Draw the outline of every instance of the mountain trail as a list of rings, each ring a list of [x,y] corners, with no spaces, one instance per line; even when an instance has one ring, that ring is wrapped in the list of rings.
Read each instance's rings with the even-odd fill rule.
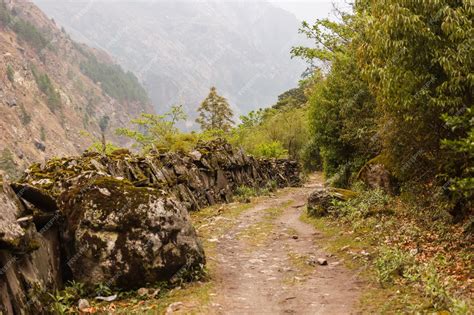
[[[304,187],[283,189],[271,198],[259,198],[244,211],[236,216],[234,224],[224,234],[212,236],[210,240],[216,246],[207,254],[213,269],[211,278],[214,283],[210,301],[204,313],[209,314],[352,314],[362,285],[355,272],[348,269],[334,256],[324,251],[324,236],[310,225],[300,220],[308,196],[314,189],[322,184],[321,178],[314,174]],[[196,313],[185,307],[182,311]]]

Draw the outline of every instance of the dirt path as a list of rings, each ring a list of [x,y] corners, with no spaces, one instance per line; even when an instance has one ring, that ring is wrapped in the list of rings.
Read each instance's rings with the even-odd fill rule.
[[[236,217],[233,225],[226,233],[216,236],[209,241],[216,244],[209,258],[214,265],[213,281],[215,282],[210,306],[205,313],[222,314],[351,314],[360,290],[360,286],[354,273],[345,268],[338,259],[326,254],[316,240],[319,233],[311,226],[299,220],[308,194],[322,183],[318,177],[313,177],[305,187],[285,189],[273,197],[261,199]],[[327,259],[327,265],[318,265],[317,258]]]

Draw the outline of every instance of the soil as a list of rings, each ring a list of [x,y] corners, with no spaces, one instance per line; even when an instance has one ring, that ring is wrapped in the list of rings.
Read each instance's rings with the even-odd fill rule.
[[[213,240],[217,245],[211,259],[215,259],[214,291],[209,308],[205,313],[220,314],[348,314],[355,313],[355,307],[363,284],[358,278],[356,272],[348,269],[335,257],[325,252],[323,248],[324,243],[323,236],[310,225],[299,220],[309,193],[322,184],[321,177],[313,176],[304,187],[286,189],[269,198],[263,198],[237,217],[235,224],[227,233]],[[318,260],[327,260],[327,265],[321,265]]]

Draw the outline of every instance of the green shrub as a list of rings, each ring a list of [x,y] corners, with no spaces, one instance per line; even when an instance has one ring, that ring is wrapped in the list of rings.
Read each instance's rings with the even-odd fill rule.
[[[271,141],[273,142],[266,143],[262,143],[257,146],[254,152],[257,156],[259,156],[267,158],[279,158],[287,156],[288,152],[283,146],[281,142],[277,141]]]
[[[8,64],[7,67],[7,77],[10,82],[14,83],[14,70],[11,64]]]
[[[28,125],[31,121],[31,116],[26,110],[22,104],[20,106],[20,119],[23,125]]]
[[[380,248],[378,255],[374,263],[376,268],[376,272],[379,282],[383,285],[389,284],[393,283],[396,279],[402,277],[409,278],[413,279],[414,271],[414,262],[413,257],[409,254],[397,248],[393,248],[384,246]]]
[[[236,199],[240,202],[250,202],[250,198],[258,196],[258,192],[256,188],[251,187],[243,185],[236,188],[235,193]]]
[[[9,25],[11,21],[11,16],[3,0],[1,0],[0,3],[0,24],[3,25]]]
[[[41,125],[40,132],[40,137],[41,141],[45,142],[46,140],[46,131],[44,127],[42,126]]]

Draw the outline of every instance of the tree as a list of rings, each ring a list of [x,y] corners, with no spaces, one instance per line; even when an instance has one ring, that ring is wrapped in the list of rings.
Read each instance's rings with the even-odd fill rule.
[[[382,134],[384,148],[399,177],[404,181],[423,176],[424,180],[442,179],[439,185],[444,185],[448,179],[454,190],[460,189],[465,197],[472,198],[474,191],[474,172],[473,167],[474,147],[472,143],[473,127],[473,76],[472,72],[474,59],[473,30],[474,13],[471,1],[405,1],[389,0],[381,2],[365,1],[358,14],[365,20],[370,21],[355,38],[359,46],[359,64],[370,88],[374,92],[379,110],[390,125]],[[412,160],[416,160],[416,167],[410,167]]]
[[[137,126],[136,130],[132,130],[127,128],[120,128],[116,130],[116,134],[133,139],[145,152],[154,149],[160,149],[168,152],[178,139],[179,131],[176,125],[177,122],[185,120],[187,116],[184,112],[182,105],[174,105],[170,111],[162,115],[143,113],[137,118],[132,120],[131,123]]]
[[[199,108],[198,107],[199,116],[195,121],[200,124],[201,128],[206,131],[209,130],[222,130],[226,132],[230,130],[233,124],[234,123],[232,119],[233,115],[233,111],[231,110],[230,106],[225,98],[217,94],[216,87],[211,87],[209,95],[206,98],[201,104]]]
[[[103,116],[102,116],[99,122],[99,126],[101,133],[102,152],[103,153],[105,154],[107,146],[106,144],[105,133],[108,128],[109,124],[110,117],[106,115],[105,115]]]
[[[351,39],[356,28],[356,17],[342,12],[340,24],[326,19],[319,20],[313,25],[304,22],[300,32],[315,42],[315,47],[293,47],[292,52],[293,56],[302,58],[308,62],[314,70],[312,84],[310,88],[310,114],[311,138],[307,153],[315,154],[314,160],[322,159],[323,169],[327,176],[335,176],[334,184],[340,186],[348,185],[349,176],[351,172],[357,172],[362,165],[379,152],[378,138],[376,137],[375,102],[370,92],[367,84],[363,79],[355,59],[357,46],[353,44]],[[330,71],[326,72],[326,66],[330,66]]]

